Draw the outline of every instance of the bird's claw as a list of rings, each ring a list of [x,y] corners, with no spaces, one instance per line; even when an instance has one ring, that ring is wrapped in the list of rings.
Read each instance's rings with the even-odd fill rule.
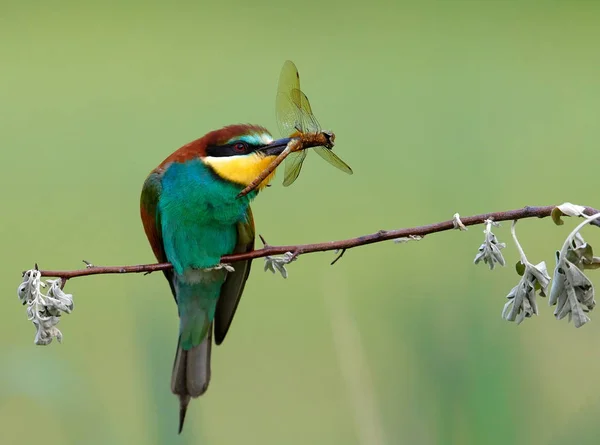
[[[232,264],[220,263],[219,264],[213,267],[205,269],[206,270],[208,271],[213,270],[219,270],[224,269],[228,272],[233,272],[236,270],[230,265]]]

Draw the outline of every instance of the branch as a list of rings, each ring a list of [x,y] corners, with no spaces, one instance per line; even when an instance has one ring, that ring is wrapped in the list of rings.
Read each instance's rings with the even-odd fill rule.
[[[361,246],[400,238],[423,237],[430,234],[456,229],[456,220],[449,220],[441,222],[417,227],[385,231],[381,230],[375,233],[343,240],[301,245],[271,246],[267,244],[262,248],[246,253],[222,256],[221,260],[223,264],[246,260],[254,259],[291,252],[294,259],[303,254],[337,250],[343,253],[348,249]],[[69,279],[83,276],[103,274],[148,273],[171,269],[172,265],[167,263],[127,266],[89,266],[84,269],[67,271],[55,270],[40,270],[41,275],[47,277],[57,277],[62,279],[62,286]],[[482,214],[461,218],[460,220],[464,226],[480,225],[489,219],[495,221],[519,220],[529,218],[544,218],[551,215],[556,206],[540,206],[532,207],[528,206],[520,209]],[[600,212],[600,211],[590,207],[585,207],[584,213],[589,216]],[[600,221],[596,220],[590,223],[600,227]]]

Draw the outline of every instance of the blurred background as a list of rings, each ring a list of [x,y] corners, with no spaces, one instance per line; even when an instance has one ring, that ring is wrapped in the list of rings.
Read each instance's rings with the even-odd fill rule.
[[[591,313],[592,322],[578,330],[564,320],[556,322],[545,300],[540,301],[541,315],[516,326],[500,318],[506,295],[519,279],[513,269],[518,257],[506,224],[494,231],[504,243],[507,267],[491,270],[472,261],[483,238],[482,227],[433,235],[419,242],[398,245],[390,242],[352,249],[333,267],[333,253],[307,255],[289,266],[289,279],[263,272],[263,260],[256,261],[228,338],[213,354],[213,379],[207,395],[191,404],[184,433],[177,437],[178,402],[169,389],[178,320],[169,287],[161,274],[87,277],[70,281],[66,289],[75,296],[75,311],[62,319],[63,345],[34,346],[34,330],[16,296],[21,271],[38,262],[41,268],[81,268],[83,258],[97,265],[140,264],[154,261],[139,219],[139,196],[145,176],[172,151],[212,130],[231,123],[261,123],[277,135],[274,106],[277,81],[283,61],[291,58],[298,66],[304,88],[322,125],[337,132],[336,152],[355,169],[353,177],[342,174],[311,153],[297,182],[283,189],[280,177],[253,205],[257,229],[272,244],[320,242],[450,219],[455,212],[466,215],[568,201],[600,207],[594,182],[598,161],[600,3],[559,2],[531,5],[519,2],[451,2],[429,3],[318,1],[126,2],[4,1],[0,5],[0,152],[2,196],[0,290],[5,299],[0,348],[0,444],[199,444],[593,444],[599,435],[600,314]],[[530,261],[554,267],[553,255],[576,221],[557,227],[549,220],[525,220],[516,227]],[[589,227],[583,232],[590,244],[598,244],[600,233]],[[589,275],[600,286],[598,272]]]

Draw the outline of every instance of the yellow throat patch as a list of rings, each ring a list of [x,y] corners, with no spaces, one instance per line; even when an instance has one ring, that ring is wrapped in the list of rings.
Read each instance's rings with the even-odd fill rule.
[[[246,188],[277,156],[265,156],[255,153],[247,155],[220,157],[207,157],[203,158],[203,162],[214,170],[223,179],[240,184]],[[275,170],[258,185],[257,189],[261,190],[268,185],[275,175]]]

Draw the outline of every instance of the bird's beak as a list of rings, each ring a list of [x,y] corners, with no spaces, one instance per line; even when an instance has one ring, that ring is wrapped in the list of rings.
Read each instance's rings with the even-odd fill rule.
[[[277,156],[283,152],[286,148],[291,139],[292,138],[284,138],[282,139],[275,140],[268,144],[258,150],[267,156]]]

